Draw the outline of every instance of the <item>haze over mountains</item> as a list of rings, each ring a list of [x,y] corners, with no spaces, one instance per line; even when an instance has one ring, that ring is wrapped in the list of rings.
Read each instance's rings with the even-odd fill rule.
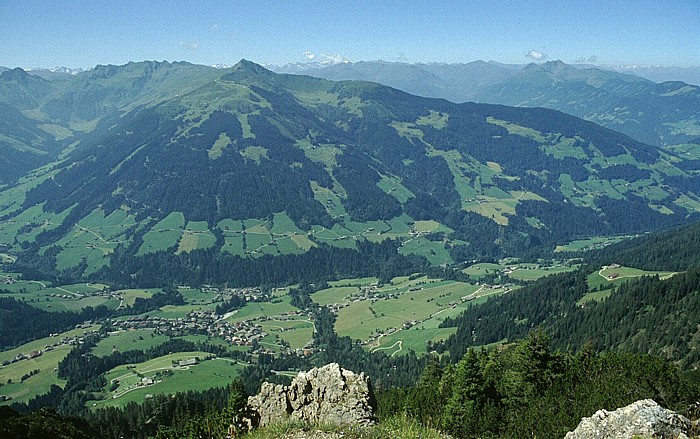
[[[698,116],[700,94],[698,86],[686,84],[678,80],[657,83],[629,73],[644,72],[643,68],[619,68],[615,71],[587,65],[568,65],[558,60],[522,66],[479,61],[463,64],[411,64],[380,62],[340,63],[328,66],[301,69],[298,64],[277,69],[281,72],[298,73],[334,80],[368,80],[391,86],[416,95],[442,98],[455,102],[471,101],[519,106],[551,108],[586,119],[631,136],[636,139],[654,145],[672,145],[686,142],[700,135]],[[658,68],[649,71],[658,72]]]
[[[0,74],[0,100],[7,109],[0,114],[9,128],[1,145],[19,173],[3,177],[10,184],[30,168],[58,160],[1,193],[0,217],[18,224],[3,228],[0,243],[31,258],[30,265],[49,273],[91,274],[114,269],[116,257],[129,255],[134,270],[154,253],[180,260],[203,253],[209,261],[225,257],[252,258],[301,254],[316,248],[357,248],[359,244],[401,239],[400,254],[425,256],[434,265],[487,256],[521,255],[573,239],[595,235],[640,233],[688,221],[700,212],[698,161],[694,150],[663,150],[602,127],[556,111],[477,104],[455,104],[442,100],[416,97],[376,83],[356,81],[335,82],[304,76],[275,74],[254,63],[242,61],[231,69],[217,69],[185,63],[134,62],[123,66],[100,66],[65,80],[48,81],[15,68]],[[530,73],[548,78],[567,66],[556,64],[533,66],[505,79],[510,82]],[[89,239],[90,226],[120,225],[94,243]],[[479,62],[470,67],[499,76],[508,68]],[[176,237],[153,247],[154,236],[169,230]],[[686,93],[669,93],[680,98],[697,96],[692,86]]]

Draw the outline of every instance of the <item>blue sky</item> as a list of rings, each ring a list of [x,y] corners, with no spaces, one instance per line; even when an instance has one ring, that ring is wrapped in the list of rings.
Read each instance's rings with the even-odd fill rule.
[[[123,64],[130,61],[155,60],[184,60],[199,64],[236,63],[241,57],[260,63],[282,64],[339,55],[351,61],[376,60],[415,62],[467,62],[479,59],[513,63],[560,59],[568,63],[586,61],[602,64],[700,65],[700,0],[668,0],[510,1],[506,0],[420,1],[252,1],[72,0],[0,0],[0,65],[11,67],[91,67],[97,64]]]

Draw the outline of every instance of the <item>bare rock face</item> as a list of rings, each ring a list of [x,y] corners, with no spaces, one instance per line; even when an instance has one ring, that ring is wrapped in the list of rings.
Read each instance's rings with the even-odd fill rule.
[[[351,371],[342,368],[335,362],[320,368],[315,368],[307,372],[300,372],[289,386],[275,385],[263,382],[259,395],[248,397],[248,411],[251,416],[252,425],[263,427],[273,422],[287,417],[307,422],[313,425],[328,424],[344,426],[371,425],[377,421],[374,412],[376,405],[369,378],[363,373],[358,375]]]
[[[583,419],[574,431],[567,433],[566,439],[627,439],[635,437],[654,438],[687,438],[691,428],[691,422],[683,416],[661,407],[654,400],[646,399],[634,403],[628,406],[613,411],[599,410],[591,417]]]

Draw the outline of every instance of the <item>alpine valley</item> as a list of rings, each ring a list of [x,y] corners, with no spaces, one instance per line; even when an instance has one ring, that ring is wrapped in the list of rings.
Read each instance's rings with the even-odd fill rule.
[[[699,88],[680,82],[657,83],[622,73],[554,62],[517,66],[478,62],[466,65],[350,63],[286,74],[243,60],[228,69],[178,62],[138,62],[77,72],[0,69],[0,427],[2,437],[36,430],[52,437],[223,437],[235,433],[248,395],[257,393],[263,381],[285,383],[298,372],[332,362],[371,377],[379,424],[367,433],[352,429],[336,433],[349,437],[495,437],[561,437],[600,408],[614,409],[650,397],[672,409],[685,409],[700,396],[697,369],[700,365],[700,173]],[[273,429],[258,437],[282,437]]]

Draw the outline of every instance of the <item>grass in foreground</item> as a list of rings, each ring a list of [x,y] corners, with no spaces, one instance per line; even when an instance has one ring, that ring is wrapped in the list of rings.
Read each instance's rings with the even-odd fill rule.
[[[314,426],[298,421],[289,420],[255,430],[240,437],[248,439],[304,438],[308,439],[317,438],[373,439],[417,438],[430,439],[448,439],[450,436],[428,427],[421,425],[417,420],[404,416],[396,416],[385,420],[375,426],[366,428],[358,427],[338,427],[327,425]]]

